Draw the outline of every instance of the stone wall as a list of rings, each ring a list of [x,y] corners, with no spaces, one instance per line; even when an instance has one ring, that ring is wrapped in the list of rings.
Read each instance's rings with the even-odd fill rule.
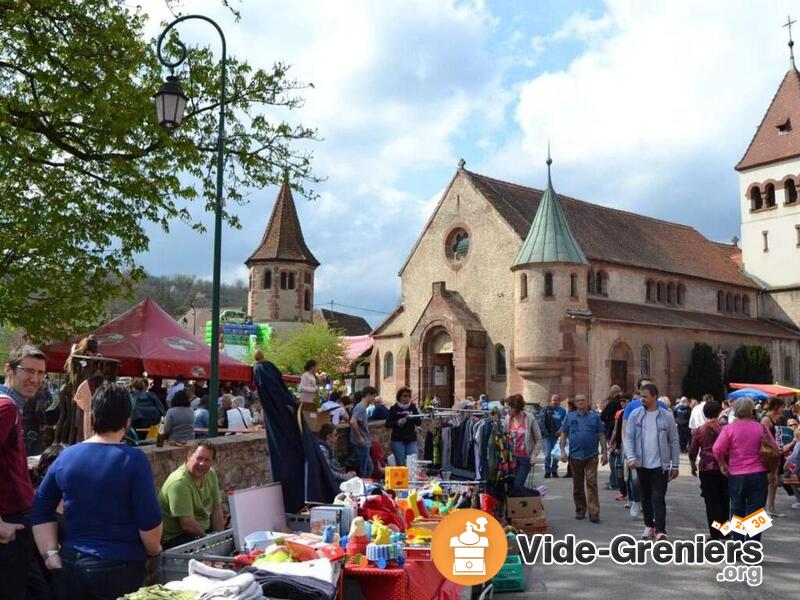
[[[272,482],[271,468],[265,432],[215,438],[212,442],[217,449],[217,455],[214,467],[217,473],[222,491],[239,490]],[[188,451],[187,446],[167,446],[160,448],[153,446],[143,446],[142,450],[148,458],[153,472],[156,489],[158,491],[168,475],[185,461]]]

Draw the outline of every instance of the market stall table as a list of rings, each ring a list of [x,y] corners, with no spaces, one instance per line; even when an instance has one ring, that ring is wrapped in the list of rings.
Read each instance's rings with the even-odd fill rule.
[[[461,595],[462,587],[445,579],[439,572],[432,561],[411,560],[406,562],[403,568],[380,569],[376,567],[359,567],[351,564],[345,565],[345,579],[344,583],[345,597],[349,600],[356,600],[360,597],[369,600],[458,600]]]

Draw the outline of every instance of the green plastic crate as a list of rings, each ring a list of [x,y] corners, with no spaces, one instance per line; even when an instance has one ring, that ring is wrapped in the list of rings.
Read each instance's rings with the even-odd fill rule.
[[[520,556],[516,555],[509,555],[500,571],[491,581],[494,593],[499,593],[523,591],[526,589],[526,585],[524,567]]]

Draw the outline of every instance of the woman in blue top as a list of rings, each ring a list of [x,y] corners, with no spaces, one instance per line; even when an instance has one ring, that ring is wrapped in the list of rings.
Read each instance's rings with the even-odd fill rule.
[[[146,557],[160,554],[161,516],[149,463],[142,451],[120,442],[130,424],[131,408],[128,392],[113,383],[98,389],[92,400],[92,422],[95,434],[83,443],[66,448],[51,466],[38,489],[31,517],[36,544],[53,576],[54,585],[63,597],[72,599],[111,600],[139,589],[144,579]],[[58,545],[57,518],[56,508],[62,499],[64,504],[64,533],[62,547]]]

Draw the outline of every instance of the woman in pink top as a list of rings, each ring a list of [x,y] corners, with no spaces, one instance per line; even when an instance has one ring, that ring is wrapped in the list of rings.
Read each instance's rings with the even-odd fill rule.
[[[760,459],[760,446],[764,434],[777,451],[777,446],[771,432],[765,427],[753,419],[754,403],[748,398],[735,401],[733,409],[736,418],[735,422],[723,427],[713,447],[713,451],[721,470],[728,478],[730,505],[730,514],[743,518],[760,509],[766,506],[769,479],[776,474],[767,472]],[[736,534],[738,538],[743,540],[744,536]]]

